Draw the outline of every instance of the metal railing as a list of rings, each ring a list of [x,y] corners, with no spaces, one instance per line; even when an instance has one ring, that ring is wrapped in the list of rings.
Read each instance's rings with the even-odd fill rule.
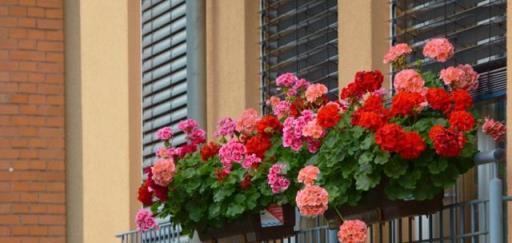
[[[122,243],[182,243],[189,242],[189,238],[181,235],[181,228],[179,225],[175,225],[171,223],[164,223],[160,224],[158,229],[152,230],[145,232],[134,231],[124,232],[115,236],[120,239]]]

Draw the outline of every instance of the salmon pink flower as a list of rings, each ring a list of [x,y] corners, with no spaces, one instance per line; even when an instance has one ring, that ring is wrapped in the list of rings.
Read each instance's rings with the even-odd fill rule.
[[[423,55],[439,62],[445,62],[454,55],[454,48],[452,44],[445,38],[432,38],[434,39],[429,40],[424,47],[423,51]]]
[[[367,231],[367,226],[363,221],[359,220],[345,220],[339,229],[338,235],[338,239],[340,242],[347,243],[362,243],[366,242],[368,230]]]
[[[398,43],[390,48],[388,52],[386,53],[384,57],[383,62],[385,64],[391,63],[397,60],[401,57],[405,56],[411,53],[412,51],[411,47],[408,44],[404,43]]]
[[[300,170],[298,176],[297,180],[300,182],[305,184],[306,185],[312,185],[317,178],[320,172],[319,168],[313,165],[308,165]]]
[[[419,73],[412,69],[404,69],[396,74],[395,76],[393,85],[398,92],[402,91],[413,92],[423,93],[425,90],[425,82]]]
[[[173,159],[159,159],[151,168],[153,181],[158,185],[165,187],[168,186],[172,179],[176,170],[176,168]]]
[[[256,127],[255,127],[258,120],[258,112],[254,109],[251,108],[244,111],[241,116],[237,122],[236,126],[236,130],[241,133],[246,134],[250,134],[254,131]]]
[[[144,232],[153,229],[158,229],[159,227],[153,215],[149,210],[142,208],[141,210],[140,208],[136,215],[136,222],[137,230]]]
[[[492,137],[494,140],[498,142],[504,140],[506,135],[506,126],[502,123],[493,119],[489,118],[485,118],[485,121],[482,127],[483,132],[488,135]]]
[[[315,185],[306,185],[305,188],[297,192],[296,199],[296,203],[301,215],[306,216],[316,216],[321,215],[327,210],[328,206],[329,195],[327,191],[323,188],[319,186]]]
[[[311,84],[307,89],[305,93],[306,99],[308,102],[312,103],[324,95],[327,94],[328,90],[326,86],[322,84]]]

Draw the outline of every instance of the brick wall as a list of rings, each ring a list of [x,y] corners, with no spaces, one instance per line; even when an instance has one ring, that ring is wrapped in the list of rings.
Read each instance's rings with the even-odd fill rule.
[[[65,156],[64,133],[64,83],[63,0],[0,0],[0,243],[19,242],[65,242],[66,211],[65,204]]]

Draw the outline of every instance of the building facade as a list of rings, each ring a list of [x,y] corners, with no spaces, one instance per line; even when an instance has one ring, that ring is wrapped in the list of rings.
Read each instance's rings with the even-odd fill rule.
[[[382,57],[392,43],[403,42],[418,46],[426,39],[436,36],[446,36],[462,51],[457,53],[454,62],[475,64],[481,75],[481,87],[476,94],[482,113],[506,121],[508,129],[512,130],[512,103],[506,97],[512,86],[506,51],[511,44],[506,31],[512,24],[505,16],[511,14],[506,1],[496,0],[433,1],[265,0],[147,0],[135,1],[73,0],[0,0],[0,242],[116,242],[115,235],[135,228],[133,217],[141,206],[136,199],[143,168],[151,164],[154,149],[158,144],[152,136],[152,132],[163,126],[172,126],[186,117],[198,118],[210,136],[215,129],[216,122],[226,116],[236,116],[251,107],[267,113],[263,100],[275,92],[271,81],[281,72],[294,72],[312,81],[327,84],[331,96],[336,96],[340,87],[352,81],[354,73],[359,70],[381,69],[387,75],[386,86],[391,87],[392,69],[382,63]],[[486,198],[489,168],[483,166],[468,172],[451,192],[454,196],[453,202]],[[501,170],[506,183],[506,195],[512,195],[512,166],[504,163]],[[389,234],[393,226],[388,223],[372,230],[386,241],[399,242]],[[512,214],[509,210],[506,225],[512,233]],[[491,149],[494,145],[483,142],[479,145],[482,150]],[[512,138],[508,135],[507,151],[512,150]],[[423,224],[411,230],[420,235]],[[512,234],[508,234],[508,240],[512,242]]]

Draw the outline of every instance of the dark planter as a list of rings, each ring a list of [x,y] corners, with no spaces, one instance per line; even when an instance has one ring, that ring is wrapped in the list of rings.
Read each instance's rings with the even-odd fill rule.
[[[358,206],[342,206],[338,208],[344,219],[360,219],[364,221],[368,224],[381,222],[393,219],[411,216],[433,213],[442,209],[443,205],[443,195],[439,194],[434,199],[420,201],[412,200],[408,201],[398,200],[391,200],[387,198],[383,186],[379,186],[366,194],[361,200]],[[328,209],[324,215],[328,221],[330,226],[333,227],[339,226],[341,222],[334,209]]]
[[[280,238],[290,236],[294,234],[295,216],[295,208],[290,205],[281,205],[283,216],[283,222],[281,225],[269,226],[262,226],[261,218],[260,214],[251,214],[231,222],[225,224],[219,229],[209,229],[198,233],[201,241],[217,240],[222,238],[240,235],[245,235],[249,238],[255,238],[256,241],[262,241]]]

